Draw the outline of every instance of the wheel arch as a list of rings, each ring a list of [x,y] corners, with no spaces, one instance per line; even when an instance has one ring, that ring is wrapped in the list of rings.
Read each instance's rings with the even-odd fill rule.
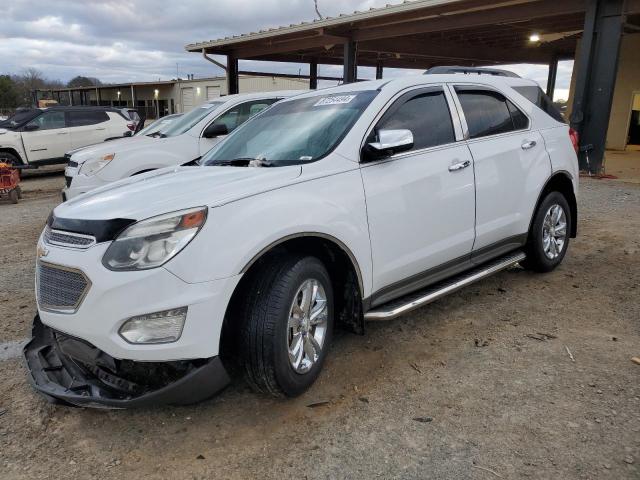
[[[530,232],[537,211],[541,203],[548,193],[555,191],[559,192],[566,198],[570,208],[571,218],[571,226],[570,237],[574,239],[577,235],[578,212],[577,209],[577,198],[574,190],[574,186],[571,174],[566,171],[557,171],[547,181],[541,191],[532,214],[529,226],[529,232]]]
[[[262,266],[275,256],[295,253],[313,256],[321,260],[329,272],[334,293],[336,323],[346,329],[358,334],[364,333],[364,317],[362,307],[364,287],[361,269],[353,252],[340,240],[330,235],[318,232],[304,232],[283,237],[260,250],[241,270],[242,278],[234,290],[229,301],[223,322],[220,344],[220,352],[226,356],[235,357],[237,353],[236,347],[237,331],[242,321],[236,321],[235,314],[238,310],[239,302],[243,301],[245,291],[253,276],[260,273]]]
[[[25,163],[25,161],[16,149],[9,147],[1,147],[0,149],[0,153],[4,152],[7,153],[14,155],[20,162],[23,166]]]

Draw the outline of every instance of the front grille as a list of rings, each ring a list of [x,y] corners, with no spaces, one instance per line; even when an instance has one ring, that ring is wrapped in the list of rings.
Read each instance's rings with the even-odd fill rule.
[[[72,177],[65,175],[66,188],[67,187],[68,189],[71,185],[72,181]]]
[[[43,237],[44,242],[48,244],[53,245],[75,248],[80,248],[84,249],[88,248],[96,243],[96,239],[93,236],[61,231],[52,229],[47,225],[44,232]]]
[[[38,261],[36,269],[36,289],[38,304],[44,310],[48,310],[63,313],[73,313],[78,309],[90,287],[90,282],[82,271],[74,269]]]

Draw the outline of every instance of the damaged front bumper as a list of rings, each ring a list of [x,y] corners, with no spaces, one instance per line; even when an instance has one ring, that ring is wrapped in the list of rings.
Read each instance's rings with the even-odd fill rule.
[[[50,401],[83,407],[106,408],[127,408],[166,404],[181,405],[197,403],[213,396],[230,382],[219,356],[206,359],[163,362],[139,362],[115,359],[87,342],[56,331],[41,322],[36,315],[33,326],[33,337],[25,347],[23,352],[29,372],[29,380],[33,387]]]

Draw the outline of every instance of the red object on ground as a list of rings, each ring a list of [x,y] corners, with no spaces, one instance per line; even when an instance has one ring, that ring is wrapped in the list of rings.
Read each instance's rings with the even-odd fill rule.
[[[17,203],[19,198],[21,198],[21,190],[19,185],[20,179],[19,172],[10,164],[0,163],[0,195],[8,195],[12,202],[13,203]]]

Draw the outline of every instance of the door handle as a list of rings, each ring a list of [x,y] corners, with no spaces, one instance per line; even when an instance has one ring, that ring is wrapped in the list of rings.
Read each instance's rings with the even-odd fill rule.
[[[451,172],[461,170],[470,166],[471,165],[471,161],[467,160],[466,161],[455,163],[448,167],[448,170]]]
[[[525,150],[531,149],[537,145],[537,142],[533,140],[526,140],[528,141],[523,142],[521,146],[522,149]]]
[[[96,128],[97,131],[102,131],[106,130],[106,128]]]
[[[69,133],[67,132],[59,132],[58,135],[66,135]]]

